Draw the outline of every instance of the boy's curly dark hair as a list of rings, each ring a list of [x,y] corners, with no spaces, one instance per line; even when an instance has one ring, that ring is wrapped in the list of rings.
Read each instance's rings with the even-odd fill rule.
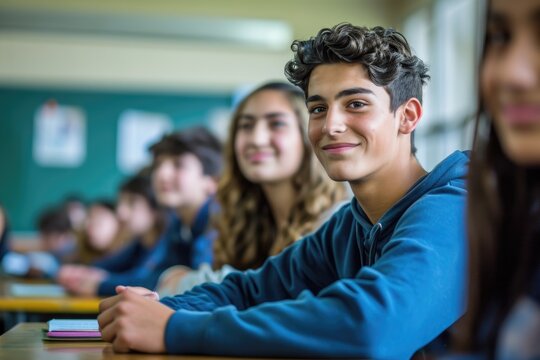
[[[306,96],[311,72],[317,66],[322,64],[345,63],[357,63],[363,65],[367,72],[369,77],[374,84],[384,87],[391,99],[390,110],[394,111],[407,100],[413,97],[422,102],[422,88],[429,78],[427,66],[417,57],[413,55],[407,41],[403,35],[394,29],[386,29],[382,27],[367,28],[354,26],[348,23],[342,23],[331,28],[323,28],[316,36],[304,41],[295,40],[291,46],[294,53],[294,59],[288,62],[285,67],[285,74],[290,82],[302,88]]]

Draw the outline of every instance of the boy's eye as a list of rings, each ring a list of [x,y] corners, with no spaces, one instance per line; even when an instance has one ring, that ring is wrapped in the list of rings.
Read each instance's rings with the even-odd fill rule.
[[[365,107],[366,105],[366,104],[360,101],[351,101],[348,106],[351,108],[355,109],[359,109]]]
[[[310,107],[308,110],[310,114],[317,114],[321,113],[325,111],[325,108],[322,106],[312,106],[314,107]]]
[[[175,159],[174,163],[174,167],[177,169],[181,169],[185,167],[185,162],[181,159]]]
[[[152,171],[154,171],[160,167],[163,163],[164,162],[162,158],[158,157],[157,157],[153,163],[152,166]]]

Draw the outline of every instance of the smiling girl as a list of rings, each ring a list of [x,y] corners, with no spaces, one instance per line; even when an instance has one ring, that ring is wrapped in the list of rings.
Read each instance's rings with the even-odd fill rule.
[[[297,239],[313,230],[330,215],[346,194],[345,187],[330,180],[315,158],[306,134],[307,118],[303,93],[297,88],[287,83],[271,82],[258,87],[245,97],[234,112],[229,132],[229,139],[225,151],[225,169],[216,195],[221,208],[215,222],[219,234],[214,247],[214,271],[207,265],[195,271],[182,267],[171,268],[162,277],[158,290],[161,295],[181,293],[200,283],[208,281],[219,282],[234,269],[243,270],[259,267],[270,256],[278,253]]]

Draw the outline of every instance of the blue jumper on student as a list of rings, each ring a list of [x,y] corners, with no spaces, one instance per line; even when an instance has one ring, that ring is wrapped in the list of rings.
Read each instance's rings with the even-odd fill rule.
[[[204,284],[183,295],[161,299],[162,303],[176,310],[166,325],[165,344],[168,353],[279,357],[359,357],[383,359],[406,359],[431,341],[461,317],[466,309],[464,303],[466,264],[465,207],[466,197],[465,182],[468,160],[468,153],[455,152],[419,181],[373,225],[355,199],[342,208],[317,231],[297,242],[280,254],[271,258],[259,269],[232,273],[220,284]]]
[[[213,241],[216,235],[215,231],[211,228],[209,220],[215,204],[212,198],[207,200],[198,213],[192,226],[190,227],[182,223],[181,219],[173,212],[169,213],[166,229],[157,242],[152,248],[145,247],[140,240],[136,241],[114,254],[93,264],[109,272],[109,276],[98,286],[98,295],[103,296],[116,294],[115,287],[119,285],[134,286],[140,286],[152,289],[156,286],[161,273],[168,268],[175,265],[184,265],[195,269],[204,263],[212,264],[213,246]]]

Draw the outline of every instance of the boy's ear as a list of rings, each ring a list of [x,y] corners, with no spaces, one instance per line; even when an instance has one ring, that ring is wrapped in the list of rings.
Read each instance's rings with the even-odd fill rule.
[[[423,113],[423,108],[419,100],[415,98],[411,98],[401,106],[402,108],[400,118],[399,132],[403,134],[410,134],[416,127]]]

